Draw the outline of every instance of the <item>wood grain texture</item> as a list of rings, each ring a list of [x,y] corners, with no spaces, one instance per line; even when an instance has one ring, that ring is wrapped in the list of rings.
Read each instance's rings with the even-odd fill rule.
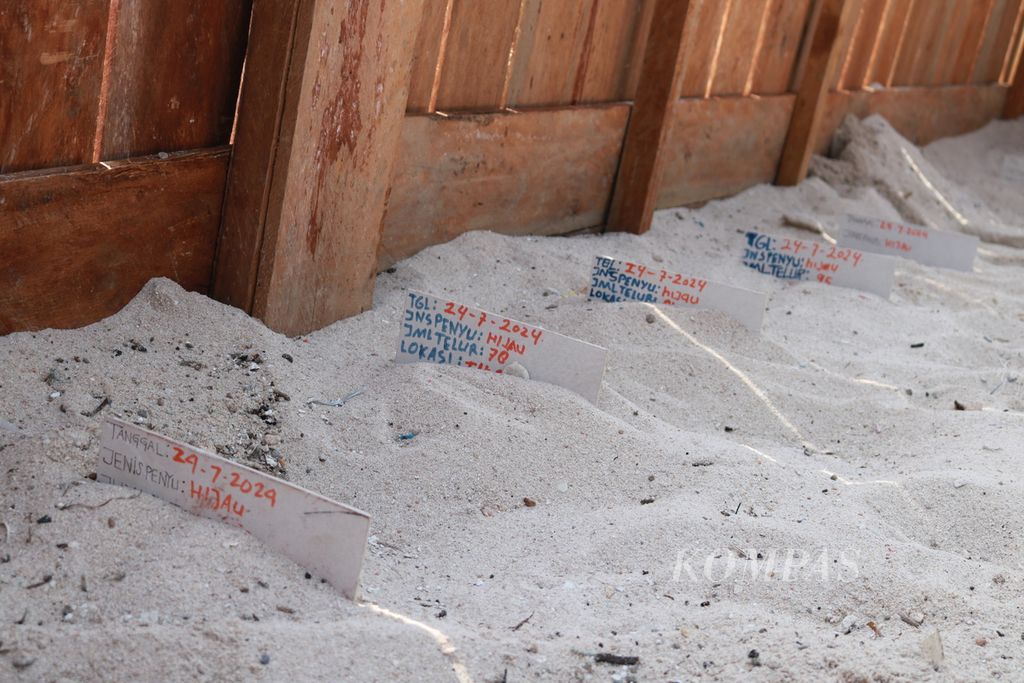
[[[888,12],[891,0],[864,0],[848,54],[838,85],[841,90],[858,90],[868,84],[867,79],[872,62],[877,52],[882,33],[884,19]]]
[[[593,15],[594,0],[561,0],[553,3],[540,0],[525,0],[515,52],[513,58],[507,102],[510,107],[521,107],[566,104],[570,103],[580,60],[584,54]]]
[[[589,21],[581,55],[577,62],[573,86],[572,103],[594,103],[620,101],[632,98],[628,88],[637,43],[640,39],[645,6],[650,4],[649,0],[596,0]]]
[[[0,334],[51,327],[67,328],[89,324],[114,313],[124,306],[151,277],[170,277],[187,289],[205,292],[209,281],[228,160],[227,149],[175,154],[164,160],[153,158],[76,168],[58,169],[0,176],[0,287]]]
[[[0,5],[0,173],[91,162],[102,76],[109,0],[82,0],[75,2],[60,0],[4,0]]]
[[[896,64],[902,49],[908,29],[912,10],[916,0],[890,0],[887,13],[884,19],[878,44],[877,50],[867,75],[867,85],[876,84],[887,86],[891,85],[894,76]]]
[[[971,4],[964,23],[964,32],[963,39],[955,54],[947,82],[954,84],[965,84],[969,82],[981,50],[985,35],[987,26],[994,8],[995,0],[980,0]]]
[[[791,94],[757,98],[735,97],[714,97],[706,99],[682,99],[674,106],[672,127],[666,147],[665,167],[657,199],[657,208],[666,208],[732,195],[758,183],[771,182],[775,176],[795,99]]]
[[[796,91],[796,99],[777,173],[776,182],[781,185],[795,185],[800,183],[805,177],[822,116],[825,97],[828,87],[828,80],[841,56],[840,35],[849,30],[860,4],[846,0],[822,0],[818,10],[801,79]]]
[[[242,86],[230,171],[228,178],[211,295],[219,300],[248,312],[252,310],[259,265],[259,257],[263,244],[275,163],[279,153],[280,128],[286,118],[289,66],[294,53],[304,54],[308,47],[308,35],[296,35],[300,9],[308,12],[312,6],[302,4],[302,0],[255,0],[252,13],[253,39],[249,44],[246,57],[246,73]]]
[[[384,269],[426,247],[447,241],[467,231],[485,229],[508,234],[558,234],[603,224],[629,114],[628,104],[530,110],[526,112],[440,117],[406,116],[379,253],[378,269]]]
[[[251,0],[119,0],[112,58],[107,116],[103,126],[102,159],[116,159],[158,152],[207,147],[228,142],[234,117],[238,86],[247,39]]]
[[[973,82],[980,83],[991,83],[998,82],[1003,73],[1014,36],[1018,28],[1024,0],[997,0],[981,51],[975,66]]]
[[[770,7],[770,0],[733,0],[733,4],[724,28],[721,47],[713,65],[714,70],[710,94],[718,95],[748,94],[747,85],[751,82],[752,76],[765,36],[763,31],[767,26],[767,11]]]
[[[768,95],[787,93],[793,80],[795,68],[811,9],[811,0],[773,0],[768,13],[762,47],[755,68],[751,91],[755,94]]]
[[[268,195],[252,312],[274,329],[289,334],[302,334],[371,307],[377,252],[392,169],[406,108],[412,55],[423,6],[418,0],[353,0],[342,9],[329,1],[301,0],[295,23],[293,47],[285,85],[284,106],[275,138],[256,146],[277,145]],[[253,42],[260,31],[275,31],[273,26],[252,25]],[[222,240],[220,252],[234,247]]]
[[[439,68],[443,67],[444,49],[454,0],[423,0],[424,4],[423,14],[418,31],[413,57],[407,110],[411,112],[433,112],[435,83],[439,77]]]
[[[653,216],[664,158],[664,145],[669,133],[675,103],[680,97],[684,29],[688,13],[688,0],[658,0],[646,44],[643,68],[627,130],[607,223],[608,230],[642,233],[648,231]]]
[[[690,0],[683,38],[680,95],[684,97],[704,97],[708,95],[713,84],[715,60],[723,47],[724,31],[731,12],[732,3],[743,0]]]
[[[1006,88],[994,85],[964,85],[966,86],[896,88],[875,92],[830,93],[827,99],[822,125],[814,145],[816,153],[825,153],[832,133],[848,113],[861,118],[874,114],[883,115],[898,132],[916,145],[925,145],[939,138],[960,135],[980,128],[999,116],[1003,109],[1006,98]]]
[[[514,56],[519,24],[526,0],[454,0],[447,45],[436,106],[439,111],[473,110],[478,111],[495,111],[504,108],[507,102],[510,57]]]

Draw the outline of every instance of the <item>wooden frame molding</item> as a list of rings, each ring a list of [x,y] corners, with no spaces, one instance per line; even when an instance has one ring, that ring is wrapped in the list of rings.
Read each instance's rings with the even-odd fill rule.
[[[305,333],[371,307],[378,248],[393,164],[406,108],[413,50],[423,8],[423,0],[353,0],[344,5],[327,0],[255,0],[231,166],[214,278],[213,296],[253,314],[273,329],[291,335]]]

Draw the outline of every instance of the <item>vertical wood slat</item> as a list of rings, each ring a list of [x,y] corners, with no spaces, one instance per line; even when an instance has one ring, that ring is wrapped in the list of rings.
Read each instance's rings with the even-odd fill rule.
[[[733,0],[733,6],[724,29],[721,48],[715,60],[711,94],[716,95],[736,95],[747,94],[746,89],[758,58],[764,36],[763,31],[767,23],[766,10],[770,9],[769,0]]]
[[[943,8],[940,0],[917,0],[910,12],[907,26],[893,76],[892,85],[901,86],[916,85],[920,83],[919,79],[922,69],[922,64],[933,51],[930,49],[931,34],[934,30],[936,22]]]
[[[978,0],[943,0],[935,32],[932,37],[930,54],[922,73],[921,84],[931,86],[948,84],[954,61],[963,41],[967,7],[969,3],[977,4]]]
[[[888,12],[891,0],[865,0],[850,48],[849,56],[844,67],[838,87],[844,90],[860,90],[867,84],[868,73],[879,46],[883,28],[883,20]]]
[[[494,111],[504,108],[507,102],[509,63],[514,54],[520,20],[526,0],[454,0],[446,50],[436,105],[439,111],[473,110],[480,111]]]
[[[969,82],[982,47],[985,35],[995,4],[994,0],[981,0],[972,6],[966,19],[964,39],[956,53],[949,76],[949,82],[955,84],[963,84]]]
[[[594,0],[560,0],[554,3],[537,0],[525,0],[513,60],[507,103],[511,107],[566,104],[571,101],[579,61],[583,53],[586,40],[594,6]]]
[[[246,44],[251,0],[119,0],[110,76],[109,99],[106,108],[101,159],[106,160],[226,144],[229,139],[235,112],[238,86]]]
[[[1021,2],[1015,22],[1013,36],[1006,54],[999,80],[1000,84],[1010,85],[1013,81],[1014,76],[1021,57],[1021,50],[1024,49],[1024,2]]]
[[[1022,5],[1022,0],[1004,0],[997,7],[989,24],[989,29],[984,47],[976,65],[974,82],[985,83],[991,83],[999,81],[1005,64],[1007,53],[1013,37],[1014,30]]]
[[[639,81],[641,76],[646,49],[646,43],[650,33],[650,27],[652,23],[657,0],[637,0],[640,12],[637,22],[633,43],[630,53],[630,62],[626,76],[625,93],[625,99],[631,100],[635,98]],[[702,0],[690,0],[691,11],[693,5]]]
[[[755,68],[751,89],[752,93],[762,95],[782,94],[789,91],[804,31],[811,8],[811,0],[774,0],[768,11],[764,41]]]
[[[723,45],[724,32],[734,3],[743,0],[690,0],[682,48],[681,97],[704,97],[709,96],[715,73],[714,67]]]
[[[866,80],[868,85],[875,83],[888,87],[892,84],[898,59],[904,45],[915,0],[890,0],[889,8],[882,27],[879,39],[878,48],[868,72]]]
[[[0,96],[0,173],[87,163],[91,160],[97,123],[109,0],[81,0],[73,3],[62,0],[4,0],[0,6],[0,83],[4,92]]]
[[[412,56],[424,5],[403,0],[351,0],[344,8],[328,0],[256,0],[251,30],[252,48],[239,108],[238,139],[231,166],[214,279],[214,296],[245,308],[276,330],[289,334],[302,334],[371,306],[378,247],[393,163],[407,104]]]
[[[969,82],[979,84],[992,82],[989,78],[990,74],[989,65],[996,47],[996,42],[999,35],[999,28],[1003,21],[1003,17],[1012,0],[994,0],[972,71]]]
[[[796,99],[775,182],[780,185],[797,185],[805,178],[816,138],[818,128],[822,119],[830,77],[841,57],[840,35],[850,31],[860,5],[850,0],[822,0],[817,10],[806,63],[797,90]]]
[[[607,222],[608,230],[642,233],[649,229],[656,203],[658,188],[665,159],[664,144],[669,135],[673,112],[679,98],[682,84],[681,74],[685,28],[688,21],[689,0],[657,0],[645,47],[643,66],[627,130]]]
[[[593,9],[583,50],[577,63],[571,103],[607,102],[624,100],[630,97],[627,86],[636,44],[639,39],[645,6],[650,4],[649,0],[596,0]]]
[[[845,29],[837,37],[836,48],[838,55],[826,79],[828,90],[838,89],[845,69],[852,55],[853,41],[863,13],[864,6],[868,0],[847,0],[848,7],[845,11],[850,17]]]
[[[407,109],[411,112],[433,112],[435,87],[439,74],[439,68],[443,68],[444,51],[447,29],[450,23],[453,0],[424,0],[423,17],[418,31],[412,64],[412,71]]]

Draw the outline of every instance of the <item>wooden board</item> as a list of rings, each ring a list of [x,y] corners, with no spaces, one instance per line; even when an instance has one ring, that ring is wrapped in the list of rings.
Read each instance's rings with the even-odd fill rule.
[[[899,86],[922,84],[922,76],[928,65],[928,59],[934,55],[933,43],[935,34],[944,9],[942,0],[916,0],[909,15],[907,27],[896,63],[892,85]]]
[[[730,195],[759,183],[771,182],[776,173],[795,98],[791,94],[758,98],[727,97],[703,99],[682,99],[674,106],[672,126],[666,147],[665,167],[657,199],[658,208],[677,206]]]
[[[1004,110],[1002,114],[1003,118],[1011,119],[1024,116],[1024,63],[1018,65],[1014,78],[1014,82],[1010,87],[1007,92]]]
[[[228,160],[226,148],[171,155],[167,160],[152,158],[83,167],[0,176],[0,280],[0,334],[23,330],[86,325],[116,312],[130,300],[151,277],[170,277],[187,289],[205,291],[209,282]]]
[[[978,129],[1000,115],[1006,98],[1006,89],[999,86],[970,86],[894,88],[876,92],[830,93],[827,99],[821,130],[816,138],[815,151],[822,154],[826,151],[831,134],[839,125],[846,114],[853,114],[861,118],[877,113],[885,117],[896,130],[915,144],[924,145],[942,137],[959,135]]]
[[[472,110],[477,111],[495,111],[506,107],[508,93],[510,56],[514,53],[517,31],[526,0],[454,0],[449,32],[436,105],[438,111]]]
[[[641,32],[645,3],[634,0],[598,0],[594,5],[588,24],[582,52],[576,66],[571,103],[593,103],[629,100],[628,82],[633,63],[636,43],[642,38]]]
[[[684,31],[688,16],[688,0],[657,0],[645,50],[643,67],[626,135],[607,222],[607,229],[639,234],[648,231],[652,220],[664,157],[664,148],[671,124],[673,108],[680,96]]]
[[[858,90],[867,84],[868,75],[873,59],[877,53],[879,42],[882,36],[883,22],[892,0],[864,0],[850,48],[839,82],[839,88],[846,90]]]
[[[860,5],[858,0],[822,0],[815,17],[806,60],[796,92],[796,99],[777,173],[776,182],[782,185],[796,185],[805,178],[811,155],[813,142],[818,131],[823,111],[822,106],[831,76],[834,72],[842,54],[841,36],[851,33],[851,26],[857,15]]]
[[[710,94],[718,95],[749,94],[748,86],[752,84],[754,71],[765,36],[764,31],[767,27],[767,12],[771,7],[769,0],[733,0],[722,38],[722,44],[713,65],[714,73]]]
[[[95,136],[107,25],[109,0],[4,0],[0,5],[0,163],[0,173],[91,162]]]
[[[407,111],[412,112],[433,112],[440,73],[442,67],[454,0],[423,0],[424,4],[423,16],[418,31],[413,57]]]
[[[342,12],[333,3],[299,0],[293,21],[276,3],[253,15],[252,42],[256,45],[278,41],[279,23],[292,21],[290,56],[283,70],[251,73],[241,100],[239,118],[280,121],[266,136],[236,150],[236,156],[257,155],[254,163],[233,165],[231,183],[251,186],[246,195],[265,197],[265,208],[253,223],[247,219],[246,203],[228,205],[234,214],[225,216],[225,225],[243,218],[219,244],[216,293],[227,298],[226,284],[252,282],[252,273],[231,274],[229,268],[246,268],[253,240],[259,245],[251,312],[273,329],[291,335],[302,334],[371,307],[376,260],[390,180],[406,108],[412,57],[424,5],[400,0],[364,0],[348,3]],[[279,94],[271,101],[257,94],[267,90]],[[268,172],[266,149],[274,149]],[[266,135],[268,126],[253,126]],[[249,171],[252,177],[235,177]]]
[[[876,53],[869,68],[866,80],[868,85],[876,83],[886,86],[891,85],[894,75],[896,65],[909,28],[910,14],[917,0],[890,0],[887,12],[883,20]]]
[[[801,45],[811,10],[811,0],[774,0],[768,12],[762,47],[756,62],[751,91],[755,94],[765,95],[782,94],[789,91]]]
[[[963,43],[961,43],[954,59],[948,82],[955,84],[965,84],[970,82],[972,73],[981,51],[986,32],[995,4],[995,0],[982,0],[972,4],[965,22]]]
[[[570,104],[579,61],[584,51],[595,0],[560,0],[554,3],[537,0],[525,0],[519,28],[519,36],[513,57],[507,102],[512,107]]]
[[[111,65],[109,93],[103,130],[101,159],[116,159],[164,151],[168,152],[228,143],[235,112],[238,86],[248,33],[251,0],[119,0]]]
[[[1003,74],[1011,44],[1018,26],[1019,17],[1024,9],[1024,0],[997,0],[981,51],[975,65],[974,83],[997,83]]]
[[[713,68],[718,55],[723,47],[724,32],[734,0],[691,0],[684,30],[680,93],[682,97],[706,97],[710,92],[715,72]]]
[[[606,105],[484,115],[469,115],[448,117],[408,116],[404,122],[377,265],[382,270],[430,245],[442,243],[470,230],[488,229],[507,234],[557,234],[603,224],[629,114],[629,105]]]

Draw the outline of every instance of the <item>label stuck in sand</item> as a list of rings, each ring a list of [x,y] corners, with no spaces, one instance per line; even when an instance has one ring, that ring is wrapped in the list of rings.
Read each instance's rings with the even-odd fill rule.
[[[924,226],[903,224],[896,222],[858,216],[848,215],[840,225],[839,245],[874,253],[901,256],[926,265],[948,268],[963,271],[971,271],[980,240],[974,236],[935,230]]]
[[[347,597],[355,599],[369,531],[369,515],[279,479],[116,419],[107,418],[103,425],[97,471],[97,482],[125,485],[153,495],[198,515],[217,519],[245,530],[267,545],[324,579]]]
[[[768,297],[762,293],[717,283],[703,279],[602,256],[595,259],[588,299],[608,302],[635,301],[662,305],[687,306],[697,309],[711,309],[726,313],[751,330],[757,332],[761,328]]]
[[[747,243],[742,262],[753,270],[785,280],[816,281],[824,284],[840,286],[870,292],[888,299],[894,279],[895,260],[886,256],[799,239],[777,238],[749,230],[746,234]]]
[[[462,366],[500,373],[527,375],[529,379],[557,385],[572,390],[592,402],[596,402],[603,375],[607,353],[606,349],[525,323],[461,304],[416,292],[409,292],[396,359],[398,363],[427,362]]]

